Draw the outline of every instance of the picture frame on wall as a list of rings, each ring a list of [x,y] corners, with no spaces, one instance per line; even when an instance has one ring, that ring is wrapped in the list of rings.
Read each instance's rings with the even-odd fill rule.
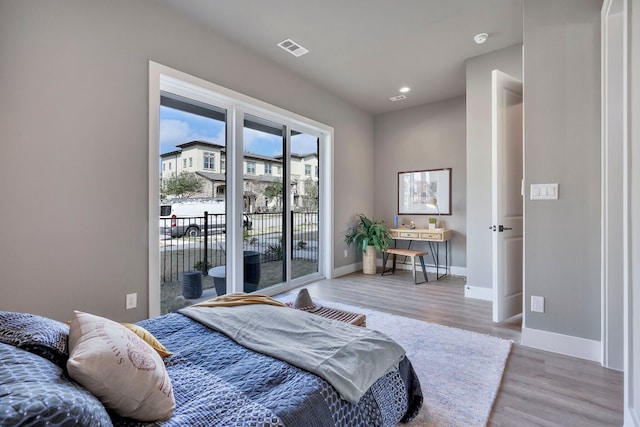
[[[452,172],[451,168],[398,172],[398,215],[451,215],[451,194]]]

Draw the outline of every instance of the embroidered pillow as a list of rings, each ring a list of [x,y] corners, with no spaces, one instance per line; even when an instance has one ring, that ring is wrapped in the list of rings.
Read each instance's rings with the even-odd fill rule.
[[[67,365],[68,375],[96,395],[105,406],[112,409],[119,415],[143,421],[151,421],[167,419],[173,415],[175,403],[172,387],[162,359],[152,347],[130,330],[118,323],[102,317],[76,311],[70,325],[69,340],[69,358]]]
[[[136,324],[126,323],[122,322],[121,324],[133,332],[147,343],[163,358],[165,358],[173,354],[167,350],[165,346],[160,343],[152,334],[142,327]]]
[[[33,314],[17,312],[0,311],[0,342],[12,345],[26,350],[53,362],[64,369],[68,356],[67,344],[69,327],[65,324],[52,319]]]

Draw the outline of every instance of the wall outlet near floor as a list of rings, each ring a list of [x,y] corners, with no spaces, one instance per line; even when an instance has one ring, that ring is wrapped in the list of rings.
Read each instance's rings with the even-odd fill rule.
[[[126,294],[126,309],[133,309],[137,307],[137,293]]]
[[[531,311],[534,312],[544,313],[544,303],[545,305],[544,297],[538,296],[531,296]]]

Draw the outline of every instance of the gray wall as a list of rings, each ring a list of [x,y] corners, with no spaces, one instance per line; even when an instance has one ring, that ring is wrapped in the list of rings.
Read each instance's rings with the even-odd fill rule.
[[[441,216],[447,227],[455,231],[451,246],[451,266],[462,268],[466,267],[466,183],[465,128],[465,97],[458,97],[448,100],[375,116],[374,125],[374,148],[375,152],[374,165],[374,209],[375,215],[391,224],[393,216],[398,212],[397,172],[452,167],[452,216]],[[414,219],[417,228],[427,228],[427,215],[406,215],[399,218],[406,223]]]
[[[600,14],[601,0],[524,0],[524,32],[525,190],[525,327],[600,341],[600,292],[600,158]],[[529,189],[531,183],[559,183],[559,201],[529,201]],[[529,304],[531,294],[546,297],[545,313],[531,313]]]
[[[466,63],[466,124],[467,128],[466,141],[467,175],[467,286],[492,288],[492,233],[488,228],[492,223],[492,133],[491,126],[492,88],[491,71],[497,69],[522,80],[522,45],[517,45],[468,59]]]
[[[1,310],[30,311],[66,321],[74,308],[128,322],[146,318],[148,310],[148,60],[158,62],[335,127],[334,173],[336,184],[334,213],[336,250],[335,267],[355,262],[355,251],[347,260],[343,256],[343,231],[355,212],[373,212],[373,118],[291,72],[261,58],[259,54],[242,49],[192,21],[181,18],[154,0],[114,0],[102,2],[82,1],[1,1],[0,6],[0,152],[0,195],[3,205],[0,230]],[[138,309],[124,311],[125,294],[138,292]]]

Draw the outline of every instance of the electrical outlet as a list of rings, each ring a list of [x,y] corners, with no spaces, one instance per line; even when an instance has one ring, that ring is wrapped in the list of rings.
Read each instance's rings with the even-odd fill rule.
[[[534,312],[544,313],[544,306],[545,304],[544,297],[538,296],[531,296],[531,311]]]
[[[133,309],[137,307],[137,293],[126,294],[126,309]]]

